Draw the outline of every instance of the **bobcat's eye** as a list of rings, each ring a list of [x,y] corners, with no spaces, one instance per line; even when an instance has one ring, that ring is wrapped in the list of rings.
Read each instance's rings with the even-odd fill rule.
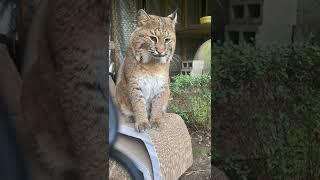
[[[153,42],[157,42],[157,38],[154,36],[150,36],[150,38]]]
[[[169,43],[171,40],[169,38],[165,38],[165,43]]]

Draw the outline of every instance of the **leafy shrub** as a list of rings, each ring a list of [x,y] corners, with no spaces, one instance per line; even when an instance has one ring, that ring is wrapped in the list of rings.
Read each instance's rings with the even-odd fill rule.
[[[320,179],[320,76],[320,47],[315,44],[306,43],[296,44],[273,44],[269,45],[255,44],[232,44],[226,43],[220,46],[215,45],[213,49],[213,96],[213,110],[215,122],[214,139],[215,145],[219,155],[214,161],[216,165],[221,167],[234,179],[238,179],[237,175],[245,175],[242,171],[237,173],[237,169],[246,169],[237,166],[249,167],[250,173],[246,175],[250,179]],[[234,162],[246,162],[237,164],[236,168],[230,168],[230,159]]]
[[[211,76],[207,74],[203,75],[178,75],[174,77],[170,85],[170,87],[173,99],[170,101],[168,111],[173,112],[178,114],[186,121],[187,125],[192,126],[201,126],[210,129],[211,127]]]

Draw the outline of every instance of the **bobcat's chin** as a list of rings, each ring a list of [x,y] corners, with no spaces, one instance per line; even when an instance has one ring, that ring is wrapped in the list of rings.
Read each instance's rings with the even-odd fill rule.
[[[156,55],[152,55],[152,60],[153,58],[154,63],[165,64],[167,61],[168,55],[166,54],[167,55],[160,56]]]
[[[154,57],[152,61],[150,62],[154,63],[161,64],[166,64],[167,62],[167,58],[169,57]]]

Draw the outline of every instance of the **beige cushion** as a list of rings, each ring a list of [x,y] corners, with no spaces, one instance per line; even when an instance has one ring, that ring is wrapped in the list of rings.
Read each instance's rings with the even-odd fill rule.
[[[191,139],[185,124],[181,117],[175,114],[167,113],[162,120],[161,130],[156,130],[152,129],[142,133],[137,133],[134,129],[133,123],[126,122],[123,117],[121,118],[120,129],[120,135],[115,145],[115,148],[122,152],[132,159],[143,172],[146,179],[152,179],[156,180],[158,179],[173,180],[177,179],[191,166],[193,161]],[[111,175],[112,174],[113,178],[117,177],[116,170],[110,170]],[[119,177],[124,175],[119,174]]]

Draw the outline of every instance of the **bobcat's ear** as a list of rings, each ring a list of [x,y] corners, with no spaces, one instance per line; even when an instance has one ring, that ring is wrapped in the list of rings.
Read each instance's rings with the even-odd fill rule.
[[[173,20],[173,21],[176,25],[177,21],[177,10],[178,10],[177,8],[174,12],[167,16],[168,17],[172,20]]]
[[[145,24],[145,22],[149,20],[150,18],[150,16],[142,9],[141,8],[138,12],[138,26],[141,26]]]

